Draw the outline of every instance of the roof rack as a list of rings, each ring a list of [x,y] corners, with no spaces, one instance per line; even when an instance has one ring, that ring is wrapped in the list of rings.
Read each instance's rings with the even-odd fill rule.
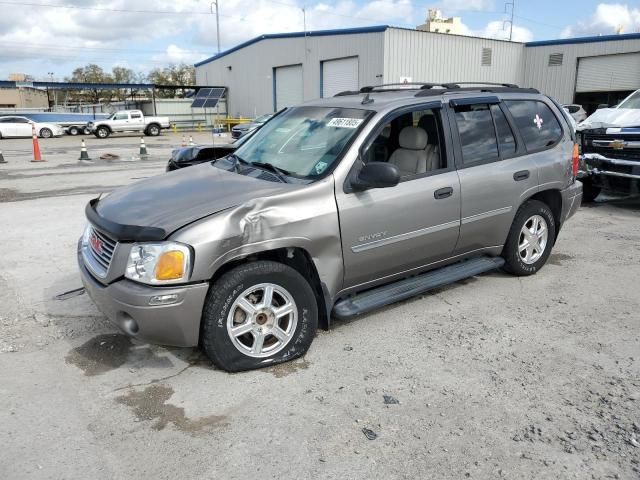
[[[410,82],[406,83],[393,83],[362,87],[359,91],[343,91],[334,96],[346,96],[378,92],[394,92],[406,90],[419,90],[414,96],[428,96],[437,95],[452,91],[469,91],[492,92],[499,92],[506,93],[511,91],[525,93],[540,93],[537,89],[519,87],[518,85],[509,83],[481,82],[458,82],[442,83],[420,82]]]

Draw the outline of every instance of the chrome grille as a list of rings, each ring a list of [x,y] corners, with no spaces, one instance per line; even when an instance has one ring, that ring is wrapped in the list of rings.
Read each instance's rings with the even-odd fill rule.
[[[103,277],[107,274],[117,243],[117,242],[95,228],[90,227],[89,241],[84,255],[85,261],[91,270],[98,276]]]

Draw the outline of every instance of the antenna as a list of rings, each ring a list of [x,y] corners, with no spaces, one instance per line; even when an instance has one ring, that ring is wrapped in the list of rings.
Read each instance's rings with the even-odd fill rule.
[[[514,14],[515,6],[515,0],[512,0],[508,2],[505,2],[504,8],[504,12],[505,14],[509,13],[508,10],[509,5],[510,7],[510,19],[508,20],[504,20],[503,23],[503,31],[505,27],[506,22],[510,24],[509,33],[509,41],[512,41],[513,27]]]

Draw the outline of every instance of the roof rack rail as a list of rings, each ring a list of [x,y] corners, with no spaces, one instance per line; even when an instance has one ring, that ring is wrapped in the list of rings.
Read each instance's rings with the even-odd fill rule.
[[[496,84],[497,86],[487,85],[489,86],[469,87],[462,87],[458,85],[454,88],[440,89],[433,90],[429,89],[422,89],[414,95],[416,97],[431,96],[440,95],[444,93],[472,92],[489,93],[527,93],[538,94],[541,92],[534,88],[525,88],[507,84]]]

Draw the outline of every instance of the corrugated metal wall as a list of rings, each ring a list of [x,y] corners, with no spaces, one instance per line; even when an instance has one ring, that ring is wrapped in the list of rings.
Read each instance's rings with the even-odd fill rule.
[[[523,56],[524,44],[487,39],[425,32],[407,29],[391,28],[385,32],[384,65],[384,83],[400,83],[400,77],[411,77],[412,81],[437,82],[474,81],[503,82],[521,85],[523,81]],[[491,48],[491,66],[482,66],[483,48]]]
[[[228,106],[230,115],[250,117],[273,111],[273,68],[286,65],[303,64],[304,86],[304,100],[320,98],[320,63],[325,60],[355,56],[359,56],[359,78],[360,86],[378,84],[383,71],[384,32],[328,36],[267,39],[260,41],[196,68],[196,80],[198,84],[213,85],[223,85],[228,87]],[[307,52],[305,59],[305,43]]]
[[[526,83],[555,98],[562,103],[569,103],[573,101],[576,83],[576,78],[578,63],[578,58],[605,55],[634,52],[640,51],[640,39],[635,39],[583,43],[537,46],[528,46],[525,50],[524,57],[525,61],[524,76],[527,80]],[[549,66],[549,56],[555,53],[563,53],[563,62],[561,66]]]

